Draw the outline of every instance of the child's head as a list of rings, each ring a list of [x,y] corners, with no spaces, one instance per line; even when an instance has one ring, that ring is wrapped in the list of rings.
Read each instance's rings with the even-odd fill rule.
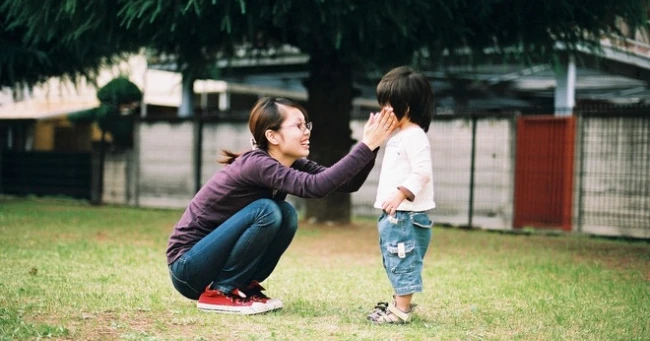
[[[433,91],[429,82],[425,77],[406,66],[401,66],[393,69],[383,76],[377,86],[377,100],[381,107],[388,105],[392,106],[395,115],[399,121],[406,115],[411,122],[418,124],[426,132],[428,130],[432,117],[434,109]]]

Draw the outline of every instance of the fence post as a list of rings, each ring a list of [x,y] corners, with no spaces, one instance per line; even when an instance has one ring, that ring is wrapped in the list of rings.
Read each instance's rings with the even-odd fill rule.
[[[141,137],[141,131],[140,133],[142,117],[136,115],[134,118],[133,141],[132,154],[132,158],[129,163],[132,167],[129,168],[129,174],[127,175],[131,182],[130,188],[129,189],[131,197],[128,201],[129,204],[137,207],[139,206],[140,184],[139,176],[140,168],[140,159],[141,155],[140,151]]]
[[[201,177],[202,171],[202,144],[203,117],[202,113],[198,113],[194,112],[194,126],[193,141],[194,163],[195,193],[199,191],[202,185],[202,181]]]
[[[3,184],[2,172],[3,164],[2,158],[4,151],[4,150],[1,140],[0,143],[0,194],[4,193],[3,192]]]
[[[577,232],[581,233],[583,229],[583,205],[584,175],[585,171],[584,160],[584,141],[585,135],[584,118],[585,117],[578,112],[576,115],[576,124],[579,134],[577,134],[577,138],[574,144],[578,149],[576,154],[579,157],[573,162],[578,162],[578,169],[577,190],[573,193],[577,193],[576,218]]]
[[[93,205],[100,205],[102,200],[102,192],[103,173],[102,169],[103,165],[102,157],[103,159],[102,145],[101,147],[103,141],[98,142],[100,143],[93,142],[91,152],[91,196],[90,203]]]
[[[3,163],[2,158],[4,151],[3,144],[0,140],[0,194],[4,193],[3,192],[3,182],[2,173]]]
[[[475,114],[471,116],[472,131],[471,144],[470,169],[469,197],[468,210],[468,227],[469,229],[473,228],[473,216],[474,194],[475,168],[476,142],[477,121],[477,117]]]

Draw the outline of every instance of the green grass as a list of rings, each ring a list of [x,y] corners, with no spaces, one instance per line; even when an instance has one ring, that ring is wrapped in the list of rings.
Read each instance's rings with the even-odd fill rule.
[[[181,211],[89,206],[82,202],[60,199],[0,198],[0,257],[2,264],[0,287],[0,341],[43,338],[89,340],[490,340],[650,340],[650,243],[610,240],[573,235],[519,235],[435,228],[424,271],[424,292],[415,296],[414,301],[419,305],[414,321],[408,326],[377,326],[368,324],[365,317],[377,301],[391,299],[391,290],[381,265],[374,222],[367,218],[346,226],[320,226],[302,222],[296,238],[271,277],[264,283],[270,296],[282,299],[286,308],[280,311],[256,316],[235,316],[199,312],[194,303],[175,292],[169,281],[165,259],[166,240]]]

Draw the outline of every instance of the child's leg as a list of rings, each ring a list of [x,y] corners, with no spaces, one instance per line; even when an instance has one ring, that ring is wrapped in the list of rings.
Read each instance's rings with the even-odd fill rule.
[[[413,294],[409,294],[407,295],[395,295],[395,306],[399,309],[404,312],[410,312],[411,310],[411,302]]]
[[[379,242],[382,253],[383,264],[396,296],[406,296],[404,300],[410,300],[413,293],[422,291],[422,280],[421,275],[423,264],[423,259],[428,247],[431,237],[431,222],[425,213],[397,211],[393,219],[389,219],[384,213],[378,222]]]
[[[372,313],[368,315],[368,319],[376,323],[407,323],[410,318],[410,314],[414,307],[411,303],[413,293],[422,291],[422,281],[421,274],[423,262],[423,258],[426,253],[431,237],[431,228],[432,223],[426,214],[421,212],[411,212],[399,211],[390,219],[384,212],[378,221],[379,243],[382,254],[383,264],[394,291],[394,303],[379,302]]]
[[[423,260],[428,248],[432,233],[431,228],[432,223],[427,214],[420,212],[397,212],[395,216],[398,220],[380,219],[379,224],[380,243],[385,268],[395,292],[395,306],[406,313],[411,310],[411,301],[414,293],[422,291],[422,280],[421,275]]]

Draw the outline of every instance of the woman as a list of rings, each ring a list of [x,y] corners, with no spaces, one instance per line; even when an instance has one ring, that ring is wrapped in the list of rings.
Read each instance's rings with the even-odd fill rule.
[[[282,302],[268,297],[261,292],[265,289],[259,284],[268,277],[291,242],[297,228],[297,213],[291,204],[285,201],[287,194],[308,198],[321,198],[335,191],[353,192],[359,189],[374,165],[377,149],[390,135],[395,128],[396,118],[388,108],[371,115],[364,128],[362,141],[338,162],[330,167],[324,167],[305,158],[309,153],[309,140],[312,126],[305,109],[290,100],[281,98],[261,98],[253,108],[249,120],[249,128],[253,136],[254,149],[241,154],[224,151],[226,166],[212,176],[193,198],[170,236],[167,251],[167,259],[173,286],[185,297],[198,300],[197,305],[200,310],[239,314],[254,314],[282,308]]]

